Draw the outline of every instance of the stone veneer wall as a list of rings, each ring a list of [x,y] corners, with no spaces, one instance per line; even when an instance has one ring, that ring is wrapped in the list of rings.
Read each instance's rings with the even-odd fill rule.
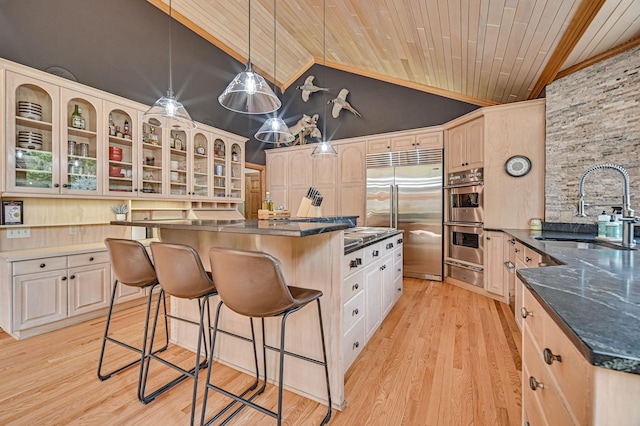
[[[623,185],[621,173],[611,170],[597,170],[587,176],[585,186],[585,201],[593,205],[586,210],[587,218],[576,218],[579,181],[585,170],[594,165],[602,163],[611,163],[622,166],[630,174],[631,192],[631,206],[640,216],[640,46],[626,52],[553,82],[546,89],[546,166],[545,189],[545,221],[553,222],[593,223],[602,210],[611,211],[611,207],[601,207],[594,204],[622,204]]]

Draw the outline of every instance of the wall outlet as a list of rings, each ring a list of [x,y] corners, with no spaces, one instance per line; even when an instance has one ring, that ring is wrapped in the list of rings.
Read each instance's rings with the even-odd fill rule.
[[[7,237],[8,239],[17,238],[29,238],[30,236],[30,228],[18,228],[14,229],[7,229]]]

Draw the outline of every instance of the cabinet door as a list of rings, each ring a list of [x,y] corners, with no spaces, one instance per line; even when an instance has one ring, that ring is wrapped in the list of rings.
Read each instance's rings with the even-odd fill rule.
[[[416,149],[437,148],[443,148],[443,134],[441,130],[437,132],[433,132],[422,134],[416,135]]]
[[[56,194],[60,193],[60,177],[59,173],[60,163],[60,129],[59,88],[49,83],[7,71],[6,76],[6,87],[7,107],[5,148],[6,186],[7,192],[21,193]]]
[[[245,161],[244,142],[233,140],[228,141],[230,145],[229,166],[228,168],[229,172],[229,196],[233,202],[242,202],[244,199],[244,167]]]
[[[382,278],[381,263],[377,261],[367,266],[364,271],[365,277],[365,289],[366,307],[365,318],[366,340],[368,341],[381,323],[382,313]]]
[[[484,262],[485,266],[484,281],[485,290],[504,297],[505,295],[505,288],[503,278],[503,271],[504,267],[503,260],[504,257],[503,250],[504,245],[502,232],[488,231],[485,234],[485,257]]]
[[[338,169],[338,180],[341,185],[361,185],[363,189],[366,187],[366,158],[365,149],[366,143],[363,141],[349,144],[338,145],[338,158],[339,162]]]
[[[266,186],[271,195],[275,206],[283,205],[287,209],[291,210],[293,207],[289,205],[287,190],[288,186],[288,152],[280,152],[272,154],[270,152],[266,157]]]
[[[402,151],[411,150],[416,148],[416,140],[415,135],[410,135],[408,136],[403,136],[395,137],[391,139],[391,147],[392,151]]]
[[[109,124],[109,116],[113,124],[114,129],[107,133],[107,143],[103,145],[106,159],[104,167],[105,173],[104,179],[105,193],[111,195],[122,197],[127,196],[137,196],[139,191],[138,182],[138,140],[138,111],[130,107],[109,102],[104,102],[104,113],[106,118],[103,122]],[[130,130],[125,131],[126,127]]]
[[[521,310],[523,306],[524,302],[524,284],[516,275],[515,282],[515,319],[517,324],[522,332],[523,326],[523,319],[521,315]],[[516,258],[516,269],[522,269],[527,267],[520,260]]]
[[[466,145],[467,143],[466,165],[468,169],[482,167],[484,162],[484,158],[483,154],[484,150],[484,118],[479,118],[466,124]]]
[[[64,194],[93,195],[102,194],[103,181],[97,177],[103,175],[104,155],[104,150],[102,146],[104,129],[102,107],[104,102],[100,99],[80,92],[60,88],[60,98],[62,119],[61,134],[60,164],[61,188],[60,192]],[[73,123],[72,116],[76,106],[81,111],[82,121]],[[84,128],[80,127],[83,122]]]
[[[190,163],[187,169],[190,171],[188,191],[192,199],[207,199],[213,196],[212,185],[212,173],[213,161],[211,157],[213,137],[211,133],[196,129],[192,132],[193,148],[191,151]]]
[[[307,189],[313,185],[313,160],[311,156],[311,148],[308,149],[295,151],[289,153],[289,159],[288,163],[289,169],[289,184],[291,188],[300,187]]]
[[[142,123],[142,142],[139,146],[139,151],[137,167],[139,171],[138,176],[138,188],[140,188],[139,195],[144,198],[153,198],[164,197],[169,193],[167,180],[171,177],[164,172],[170,167],[166,166],[167,159],[165,154],[169,148],[162,127],[146,123]],[[139,112],[139,120],[142,121],[142,112]]]
[[[403,258],[402,247],[399,247],[394,250],[393,254],[394,260],[393,268],[394,276],[394,303],[399,299],[403,292]]]
[[[221,199],[225,199],[227,195],[227,186],[228,182],[227,175],[227,145],[224,139],[221,137],[214,135],[214,139],[213,144],[214,148],[213,177],[213,182],[214,198]]]
[[[383,291],[382,296],[382,305],[383,307],[382,314],[383,319],[391,309],[396,299],[396,293],[394,267],[394,260],[393,253],[389,253],[381,259],[382,287]]]
[[[168,154],[168,158],[164,164],[168,164],[168,178],[168,186],[169,190],[168,197],[174,199],[186,199],[190,198],[187,188],[188,186],[188,177],[191,172],[187,169],[188,163],[188,154],[191,150],[191,144],[187,136],[187,132],[183,130],[174,130],[170,127],[169,129],[165,129],[165,137],[169,139],[168,148],[165,148]],[[167,175],[165,172],[165,179]]]
[[[51,271],[17,276],[13,277],[13,330],[22,330],[67,318],[67,279],[66,270]]]
[[[447,139],[445,143],[445,157],[448,170],[449,173],[466,169],[466,127],[463,125],[447,130]]]
[[[74,268],[69,268],[68,281],[68,315],[72,316],[92,311],[109,306],[110,290],[110,264],[106,263]]]
[[[382,153],[391,151],[391,138],[383,138],[385,139],[371,140],[367,141],[367,153],[370,154]]]

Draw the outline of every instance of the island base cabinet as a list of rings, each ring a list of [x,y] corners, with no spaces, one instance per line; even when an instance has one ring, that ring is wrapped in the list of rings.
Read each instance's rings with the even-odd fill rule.
[[[69,298],[69,310],[68,315],[73,316],[109,306],[110,296],[110,264],[100,264],[96,266],[87,266],[75,268],[69,270],[69,286],[68,290]]]

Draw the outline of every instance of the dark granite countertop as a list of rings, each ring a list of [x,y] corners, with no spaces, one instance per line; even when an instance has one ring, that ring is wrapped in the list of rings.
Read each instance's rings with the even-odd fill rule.
[[[251,234],[296,237],[302,237],[346,229],[355,226],[355,217],[343,217],[293,219],[289,220],[219,220],[185,219],[148,220],[128,221],[114,221],[110,224],[117,225],[147,227],[165,229],[174,229],[183,230]]]
[[[640,251],[634,250],[596,249],[579,249],[554,246],[535,237],[595,240],[595,235],[545,231],[540,235],[534,235],[528,230],[505,229],[504,231],[531,248],[549,255],[562,265],[517,270],[519,276],[589,362],[597,366],[640,375]]]

